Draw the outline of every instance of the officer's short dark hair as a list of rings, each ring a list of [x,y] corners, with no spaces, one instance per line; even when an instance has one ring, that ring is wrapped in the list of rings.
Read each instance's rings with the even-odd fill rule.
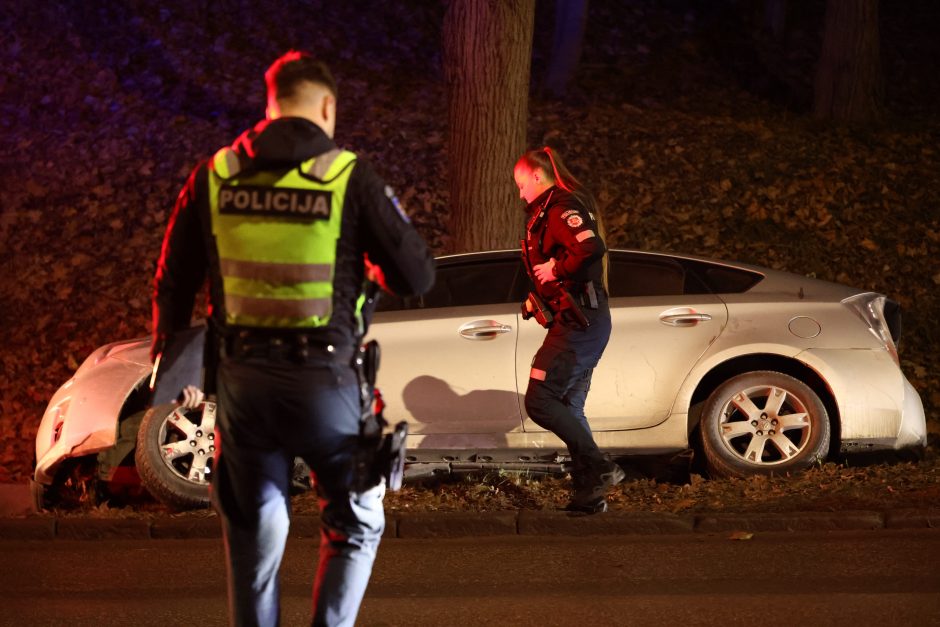
[[[291,50],[275,60],[265,73],[265,80],[268,92],[274,95],[276,99],[287,99],[293,96],[298,85],[305,81],[325,86],[331,91],[333,95],[337,97],[337,88],[332,74],[325,63],[314,58],[311,54],[301,51]]]

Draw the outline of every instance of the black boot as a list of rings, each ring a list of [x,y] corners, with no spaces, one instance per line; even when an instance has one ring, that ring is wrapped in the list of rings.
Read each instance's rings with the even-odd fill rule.
[[[604,460],[592,470],[582,473],[574,485],[575,490],[571,500],[565,509],[569,511],[589,514],[602,513],[608,511],[608,505],[606,501],[606,495],[609,488],[620,483],[625,477],[624,471],[615,463]]]
[[[603,496],[599,499],[592,498],[593,490],[592,486],[595,482],[595,478],[589,475],[597,473],[590,473],[584,470],[572,471],[572,496],[569,502],[563,509],[567,511],[588,514],[601,513],[607,511],[607,504]]]

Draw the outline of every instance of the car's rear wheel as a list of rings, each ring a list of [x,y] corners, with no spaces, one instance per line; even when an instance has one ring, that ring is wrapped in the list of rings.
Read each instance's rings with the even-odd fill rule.
[[[157,405],[148,410],[143,418],[138,432],[135,460],[142,484],[155,498],[172,507],[182,509],[205,507],[209,502],[209,482],[215,457],[214,404],[205,403],[197,409],[186,409],[174,404]],[[211,410],[205,412],[206,406],[211,406]]]
[[[755,371],[733,377],[717,388],[709,397],[703,409],[700,426],[702,445],[709,473],[713,476],[728,477],[742,477],[758,474],[780,474],[802,470],[823,459],[828,453],[831,429],[826,409],[817,394],[801,381],[779,372]]]

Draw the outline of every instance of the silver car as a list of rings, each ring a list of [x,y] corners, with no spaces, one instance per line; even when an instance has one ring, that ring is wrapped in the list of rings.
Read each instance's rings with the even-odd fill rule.
[[[586,410],[597,443],[610,457],[677,452],[694,446],[702,452],[711,475],[734,476],[797,471],[825,459],[830,453],[924,446],[927,438],[922,400],[898,367],[899,305],[882,295],[766,268],[679,255],[617,250],[610,254],[609,283],[613,331],[609,345],[594,374]],[[530,287],[515,250],[439,257],[436,285],[428,295],[414,298],[383,297],[369,332],[383,346],[379,382],[389,422],[409,422],[407,474],[478,468],[562,469],[567,461],[565,444],[527,417],[523,401],[531,360],[546,333],[535,321],[523,322],[519,305]],[[213,456],[211,427],[215,410],[185,410],[171,404],[147,408],[149,339],[107,345],[95,351],[51,400],[38,433],[34,482],[39,496],[55,482],[67,460],[96,455],[110,471],[131,446],[144,486],[161,500],[178,507],[204,505]]]

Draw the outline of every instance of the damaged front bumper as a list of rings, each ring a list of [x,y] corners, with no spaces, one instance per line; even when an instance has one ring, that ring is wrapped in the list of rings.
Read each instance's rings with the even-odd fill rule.
[[[149,375],[150,369],[146,341],[137,340],[129,342],[121,342],[99,348],[88,357],[72,378],[60,387],[49,402],[38,429],[36,439],[36,465],[33,478],[38,484],[51,485],[59,466],[67,459],[91,455],[115,445],[120,416],[127,399]]]

